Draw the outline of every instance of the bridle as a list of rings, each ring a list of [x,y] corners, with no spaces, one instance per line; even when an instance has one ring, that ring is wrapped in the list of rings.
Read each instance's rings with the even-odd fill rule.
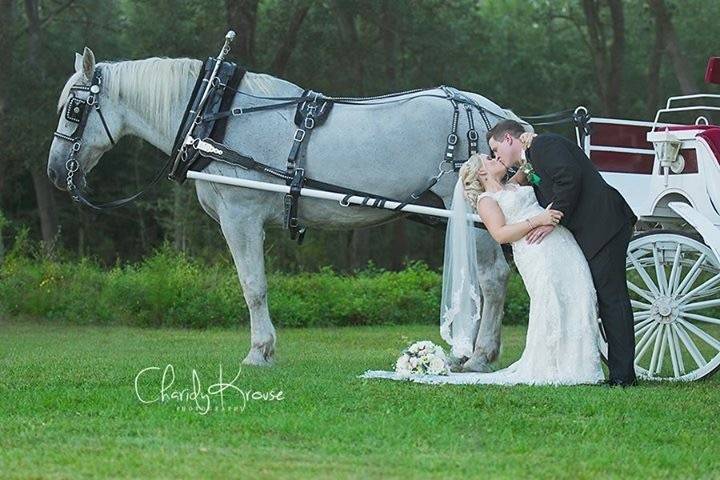
[[[102,78],[99,68],[95,68],[90,85],[76,84],[70,87],[70,93],[65,111],[65,119],[78,125],[70,136],[56,130],[53,134],[56,138],[70,142],[72,146],[65,165],[68,172],[66,181],[68,189],[74,200],[79,201],[80,193],[73,181],[73,176],[80,166],[76,158],[82,146],[82,138],[88,119],[93,108],[97,111],[107,136],[112,145],[116,144],[101,109],[99,101],[99,94],[101,90]],[[86,98],[80,98],[75,92],[89,92]]]
[[[95,204],[84,196],[73,180],[74,175],[81,167],[76,157],[82,146],[83,141],[82,137],[90,114],[93,110],[97,112],[107,136],[113,146],[117,143],[111,133],[101,109],[99,100],[102,84],[102,76],[99,67],[95,67],[90,85],[76,84],[70,87],[70,93],[65,111],[65,119],[78,125],[70,136],[56,130],[53,134],[56,138],[70,142],[72,146],[65,164],[68,173],[66,181],[68,190],[74,201],[81,203],[95,210],[101,211],[116,208],[124,205],[133,201],[142,195],[148,187],[156,183],[163,175],[169,164],[163,166],[148,186],[129,197],[101,204]],[[88,92],[88,96],[84,99],[77,95],[76,92]]]

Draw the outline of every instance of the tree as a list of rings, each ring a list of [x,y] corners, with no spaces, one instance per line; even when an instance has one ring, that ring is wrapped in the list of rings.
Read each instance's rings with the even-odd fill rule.
[[[50,248],[54,243],[58,229],[58,221],[53,188],[48,179],[43,165],[32,161],[27,167],[31,174],[36,196],[38,211],[40,218],[42,236],[45,248]],[[44,83],[46,76],[43,64],[40,59],[41,26],[40,21],[38,0],[25,0],[25,13],[28,24],[27,33],[27,65],[34,72],[34,76],[40,80],[40,84],[33,86],[38,89]],[[38,158],[34,156],[30,158]]]
[[[6,68],[11,64],[14,45],[14,31],[9,26],[14,24],[14,0],[0,0],[0,18],[4,19],[6,26],[0,30],[0,65],[6,66],[0,70],[0,141],[4,146],[6,142],[5,136],[8,129],[6,124],[10,110],[9,106],[10,98],[11,68]],[[6,172],[8,159],[6,151],[0,155],[0,172]],[[4,185],[5,175],[0,175],[0,200],[4,191]]]
[[[284,75],[289,61],[296,44],[298,35],[303,22],[313,2],[305,0],[300,0],[295,6],[282,42],[275,55],[269,69],[274,74],[280,76]]]
[[[590,53],[593,60],[596,79],[603,114],[609,116],[617,115],[622,90],[623,62],[625,43],[625,24],[622,0],[582,0],[582,6],[585,17]],[[607,40],[607,27],[601,16],[601,9],[603,2],[608,6],[610,13],[610,24],[611,40]]]
[[[692,71],[689,66],[686,57],[683,53],[672,20],[671,15],[666,5],[664,0],[647,0],[656,24],[657,34],[662,40],[662,49],[669,55],[675,76],[679,84],[682,94],[687,95],[697,93],[698,91],[697,85],[690,75]]]
[[[256,29],[258,4],[258,0],[226,0],[226,9],[227,23],[229,28],[235,31],[237,37],[234,41],[233,50],[241,62],[249,68],[255,68],[255,62],[254,41]]]

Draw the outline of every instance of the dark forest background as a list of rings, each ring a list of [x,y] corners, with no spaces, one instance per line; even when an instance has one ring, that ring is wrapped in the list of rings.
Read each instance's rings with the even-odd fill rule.
[[[218,226],[200,210],[191,181],[181,187],[165,180],[134,205],[100,215],[74,205],[67,194],[53,189],[45,174],[47,154],[57,120],[55,109],[61,88],[73,70],[74,54],[89,45],[100,61],[143,58],[153,56],[205,58],[216,54],[229,27],[238,33],[229,58],[254,71],[266,72],[330,95],[375,95],[399,90],[445,84],[480,93],[523,116],[587,105],[593,115],[649,119],[669,95],[717,91],[717,87],[701,83],[707,58],[720,52],[717,30],[720,3],[697,0],[397,0],[204,0],[0,0],[0,258],[18,237],[28,237],[40,256],[91,257],[104,264],[134,262],[164,244],[200,259],[230,258]],[[442,264],[443,232],[404,220],[375,228],[341,232],[309,230],[305,244],[299,247],[282,230],[267,231],[268,268],[287,271],[316,270],[325,264],[344,272],[372,263],[384,269],[399,269],[409,260],[423,260],[434,268]],[[129,195],[149,180],[165,159],[160,152],[136,139],[127,138],[105,156],[89,178],[94,199],[109,200]],[[572,136],[570,127],[560,131]]]

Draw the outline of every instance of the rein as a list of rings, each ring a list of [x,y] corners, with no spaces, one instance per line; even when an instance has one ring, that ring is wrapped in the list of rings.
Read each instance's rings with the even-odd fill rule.
[[[446,99],[474,107],[479,111],[488,129],[491,127],[486,115],[488,111],[473,100],[456,90],[452,91],[446,86],[427,88],[409,90],[368,97],[337,97],[321,95],[319,99],[341,104],[361,106],[398,103],[415,99],[428,97]],[[229,86],[220,82],[217,85],[231,92],[256,99],[276,101],[275,103],[244,108],[238,107],[202,117],[202,122],[211,121],[232,116],[239,116],[243,114],[286,107],[317,99],[317,94],[291,97],[275,97],[257,96]],[[429,92],[438,89],[444,90],[445,95],[427,93],[408,98],[397,98],[423,92]],[[492,112],[488,112],[498,118],[504,118]]]

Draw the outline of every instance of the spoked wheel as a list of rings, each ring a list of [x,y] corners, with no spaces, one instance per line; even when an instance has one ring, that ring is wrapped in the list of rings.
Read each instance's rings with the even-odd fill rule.
[[[708,246],[685,233],[669,231],[653,231],[636,236],[629,245],[626,262],[627,280],[633,311],[636,348],[635,353],[635,368],[638,377],[654,380],[692,381],[711,376],[720,366],[720,263]]]

